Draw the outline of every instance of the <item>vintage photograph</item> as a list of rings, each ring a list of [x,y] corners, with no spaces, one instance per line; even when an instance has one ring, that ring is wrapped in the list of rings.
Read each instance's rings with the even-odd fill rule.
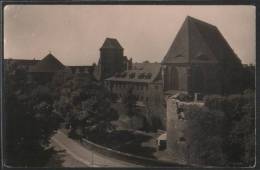
[[[3,6],[3,42],[4,46],[3,73],[4,100],[3,123],[3,163],[5,167],[179,167],[255,167],[255,98],[256,22],[255,7],[250,5],[103,5],[13,5]]]

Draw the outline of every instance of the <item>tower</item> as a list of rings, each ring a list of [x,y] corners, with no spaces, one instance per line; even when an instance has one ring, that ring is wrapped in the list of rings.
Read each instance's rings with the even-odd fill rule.
[[[98,64],[98,78],[99,80],[103,80],[114,75],[116,73],[122,72],[122,71],[126,70],[127,66],[127,58],[128,57],[124,56],[124,50],[120,44],[117,40],[118,39],[110,38],[106,38],[105,41],[100,49],[100,56]]]

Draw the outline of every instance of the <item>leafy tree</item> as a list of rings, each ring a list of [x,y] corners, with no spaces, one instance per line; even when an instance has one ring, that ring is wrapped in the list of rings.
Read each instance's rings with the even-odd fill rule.
[[[226,162],[226,158],[224,153],[222,149],[222,144],[224,140],[223,135],[224,114],[219,111],[211,111],[207,109],[198,107],[195,104],[184,109],[185,115],[185,120],[190,121],[187,124],[187,128],[185,132],[186,137],[190,139],[188,148],[187,153],[187,157],[188,163],[193,163],[194,159],[198,159],[195,161],[197,164],[212,165],[224,165]]]
[[[60,90],[59,92],[60,96],[55,103],[54,107],[56,111],[60,113],[63,117],[66,123],[70,128],[70,137],[81,137],[83,134],[87,137],[91,137],[91,135],[98,137],[97,133],[98,134],[102,135],[113,129],[111,121],[118,119],[118,115],[116,111],[111,106],[111,100],[112,94],[105,89],[101,83],[96,81],[90,76],[80,76],[75,75],[66,80],[59,88]]]
[[[131,123],[131,127],[133,127],[133,123],[132,119],[134,115],[135,116],[137,113],[136,105],[137,99],[135,95],[133,93],[133,89],[131,88],[129,88],[126,95],[124,96],[123,101],[123,102],[125,106],[127,111],[127,115],[129,116],[131,120],[130,119]]]
[[[59,118],[56,114],[52,112],[52,94],[49,88],[41,86],[32,81],[29,81],[25,70],[18,69],[20,70],[14,70],[14,75],[9,72],[5,72],[5,116],[6,120],[5,127],[5,142],[6,164],[12,166],[43,166],[49,159],[52,150],[47,148],[49,144],[49,138],[53,135],[59,124]]]
[[[250,166],[254,165],[255,157],[255,150],[254,152],[255,146],[255,102],[254,91],[250,90],[246,90],[243,95],[232,95],[225,97],[217,96],[213,96],[207,97],[205,101],[205,105],[212,111],[221,111],[224,115],[224,120],[222,138],[225,139],[222,146],[228,161],[227,162],[228,165]]]

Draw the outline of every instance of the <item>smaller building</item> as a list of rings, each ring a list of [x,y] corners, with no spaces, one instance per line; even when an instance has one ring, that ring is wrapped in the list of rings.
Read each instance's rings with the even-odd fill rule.
[[[40,61],[41,60],[32,59],[34,60],[22,59],[4,59],[4,68],[6,71],[10,70],[14,70],[14,71],[18,69],[18,70],[20,69],[24,69],[22,70],[28,71],[30,67],[34,65]]]
[[[192,115],[193,113],[186,111],[195,107],[200,108],[204,108],[204,102],[185,101],[181,101],[173,97],[167,98],[167,152],[171,155],[175,157],[178,163],[187,164],[201,164],[203,160],[199,157],[200,151],[198,154],[197,150],[202,151],[207,148],[203,148],[197,149],[198,145],[194,146],[194,141],[198,140],[196,136],[192,135],[193,129],[191,129],[192,125],[199,123],[196,119],[192,119],[197,115]]]
[[[48,55],[34,65],[29,68],[29,71],[28,71],[33,78],[35,80],[43,83],[44,82],[50,81],[55,73],[66,68],[57,58],[50,53]]]
[[[162,96],[163,92],[162,86],[161,71],[161,65],[158,63],[137,63],[133,64],[132,69],[117,73],[113,76],[109,78],[105,79],[105,85],[112,93],[116,94],[117,97],[122,99],[126,95],[128,90],[132,88],[132,93],[136,98],[139,104],[141,105],[148,102],[155,101],[154,102]]]

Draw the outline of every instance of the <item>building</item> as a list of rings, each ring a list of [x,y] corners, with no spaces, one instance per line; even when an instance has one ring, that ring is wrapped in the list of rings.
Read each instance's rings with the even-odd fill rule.
[[[198,140],[195,135],[191,135],[193,129],[189,128],[191,127],[197,123],[198,124],[197,120],[193,118],[192,113],[187,113],[190,107],[191,108],[203,108],[205,103],[201,102],[185,101],[181,101],[172,97],[171,97],[167,99],[167,112],[166,110],[167,118],[167,151],[168,153],[176,158],[175,160],[179,163],[186,164],[198,164],[196,165],[202,164],[202,160],[198,157],[200,153],[193,151],[195,150],[199,150],[193,144],[194,141]],[[209,149],[207,148],[200,148],[201,152],[206,149]]]
[[[137,101],[140,103],[144,104],[150,102],[157,102],[154,100],[158,99],[159,101],[159,96],[163,94],[161,74],[161,64],[159,63],[134,63],[131,69],[119,73],[113,74],[115,75],[106,79],[105,80],[105,86],[113,93],[117,95],[117,97],[122,99],[125,95],[126,96],[129,89],[132,89],[132,94],[136,96]]]
[[[57,58],[50,53],[48,55],[34,65],[30,67],[29,71],[28,71],[32,78],[40,82],[45,82],[50,81],[55,73],[66,68]]]
[[[34,60],[36,59],[31,60],[23,59],[4,59],[4,67],[6,71],[11,70],[15,71],[16,70],[22,69],[26,71],[28,71],[30,67],[34,65],[40,61],[38,60]]]
[[[169,93],[173,94],[177,91],[182,91],[190,93],[215,94],[222,94],[235,93],[241,90],[241,77],[242,65],[240,60],[229,45],[216,26],[210,24],[189,16],[186,18],[164,58],[162,61],[163,69],[163,84],[165,93]]]
[[[104,84],[111,92],[117,96],[118,101],[115,108],[121,112],[125,112],[124,100],[127,96],[130,89],[132,95],[135,96],[136,102],[137,115],[136,119],[132,118],[136,124],[138,121],[141,122],[137,127],[148,128],[148,124],[152,128],[159,129],[157,128],[164,129],[165,127],[165,119],[166,121],[165,112],[165,107],[163,91],[162,85],[161,68],[161,63],[136,63],[132,65],[132,68],[127,70],[120,73],[117,73],[113,76],[105,79]]]
[[[116,73],[120,73],[128,69],[127,68],[127,67],[132,64],[129,64],[131,60],[128,60],[126,56],[124,56],[124,50],[123,48],[117,40],[113,38],[106,38],[105,41],[100,49],[100,56],[97,67],[96,66],[95,73],[94,73],[97,80],[103,80],[109,77],[111,77]]]
[[[92,66],[67,66],[67,67],[70,71],[72,74],[92,74],[93,72],[94,67]]]

